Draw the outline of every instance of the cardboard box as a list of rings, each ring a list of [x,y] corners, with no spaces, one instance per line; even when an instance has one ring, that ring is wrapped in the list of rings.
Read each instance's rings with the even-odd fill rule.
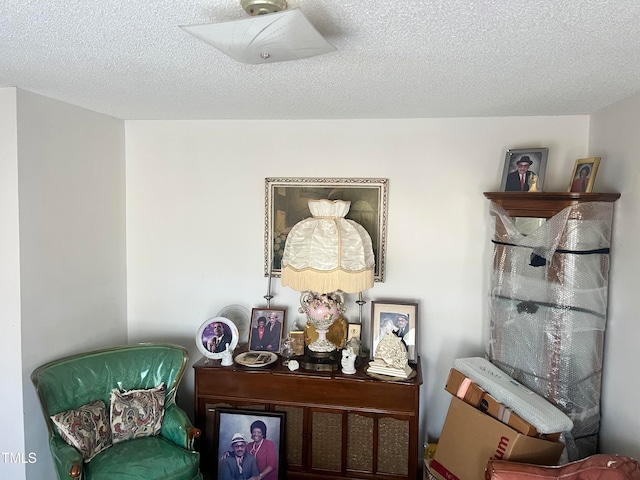
[[[550,434],[544,435],[539,433],[535,426],[523,419],[516,413],[501,403],[462,373],[453,367],[450,371],[445,390],[470,405],[490,415],[494,418],[508,425],[517,431],[525,435],[530,436],[539,437],[554,441],[559,440],[561,433]]]
[[[455,397],[452,399],[435,455],[430,465],[430,472],[440,480],[484,480],[484,471],[489,459],[496,459],[545,465],[555,465],[564,449],[564,444],[524,435]]]
[[[423,480],[438,480],[433,474],[430,469],[430,465],[431,459],[426,459],[425,457],[424,461],[423,470]]]

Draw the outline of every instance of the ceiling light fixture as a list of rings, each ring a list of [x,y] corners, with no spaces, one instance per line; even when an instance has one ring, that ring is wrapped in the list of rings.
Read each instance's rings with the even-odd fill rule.
[[[185,31],[220,50],[227,55],[242,63],[253,64],[269,63],[301,59],[331,52],[337,49],[326,41],[299,9],[287,10],[286,0],[241,0],[241,7],[253,17],[242,20],[208,24],[179,26]]]

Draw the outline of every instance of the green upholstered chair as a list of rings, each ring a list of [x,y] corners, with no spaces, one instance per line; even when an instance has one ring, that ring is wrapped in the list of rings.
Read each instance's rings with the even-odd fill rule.
[[[175,395],[188,361],[188,351],[182,347],[166,344],[140,344],[110,348],[71,356],[42,365],[33,371],[31,378],[39,397],[49,434],[49,444],[56,470],[59,479],[80,478],[87,480],[153,479],[174,480],[201,480],[202,476],[199,470],[199,453],[194,450],[194,439],[200,435],[200,431],[192,426],[185,412],[175,404]],[[162,382],[166,385],[166,395],[162,425],[159,435],[131,439],[116,443],[99,453],[86,464],[78,450],[63,440],[50,416],[76,409],[97,400],[105,401],[108,420],[111,391],[115,388],[124,391],[155,388]]]

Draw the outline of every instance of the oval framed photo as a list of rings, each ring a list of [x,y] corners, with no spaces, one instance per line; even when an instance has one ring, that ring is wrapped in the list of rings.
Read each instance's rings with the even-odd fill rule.
[[[221,359],[228,345],[231,352],[235,349],[238,343],[239,335],[237,326],[230,319],[223,317],[214,317],[205,321],[200,327],[196,335],[196,344],[199,350],[205,357],[215,359]]]

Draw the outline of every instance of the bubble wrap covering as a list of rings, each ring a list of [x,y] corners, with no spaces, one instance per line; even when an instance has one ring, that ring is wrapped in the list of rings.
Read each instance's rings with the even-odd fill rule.
[[[610,243],[613,204],[609,202],[589,202],[566,208],[553,217],[531,228],[531,219],[513,219],[497,203],[491,202],[490,213],[495,222],[494,235],[493,266],[489,307],[487,358],[507,374],[554,404],[573,420],[574,428],[565,434],[568,460],[574,461],[596,453],[600,418],[600,400],[604,334],[606,321]]]

